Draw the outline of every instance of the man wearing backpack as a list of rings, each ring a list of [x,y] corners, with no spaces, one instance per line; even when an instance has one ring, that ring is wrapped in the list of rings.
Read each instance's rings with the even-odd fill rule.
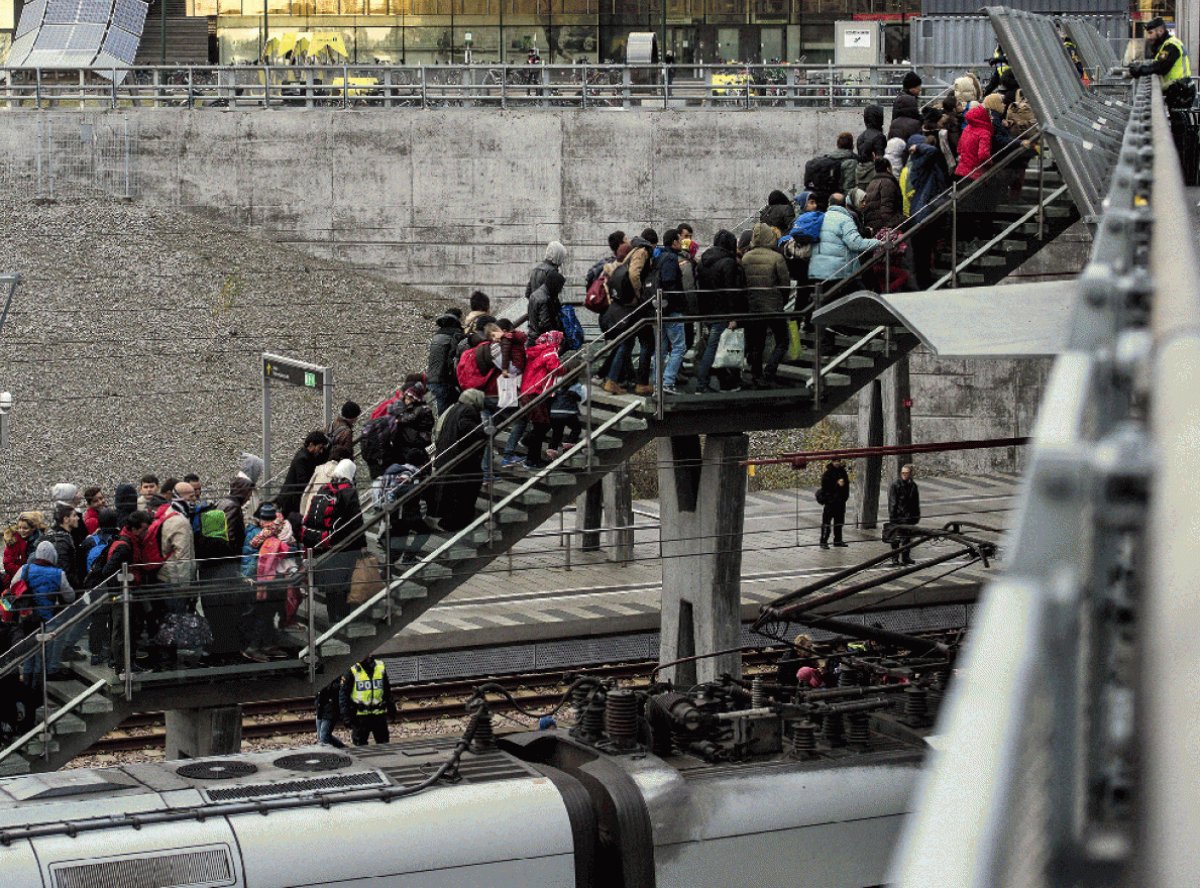
[[[115,509],[104,507],[97,511],[97,530],[85,540],[85,563],[86,571],[82,585],[83,589],[92,589],[97,581],[96,565],[103,566],[107,551],[119,532],[119,519]],[[109,660],[110,614],[105,610],[100,610],[91,618],[88,633],[91,666],[101,665]]]
[[[353,481],[356,471],[356,463],[346,458],[336,466],[332,481],[315,495],[304,518],[300,539],[303,549],[311,549],[317,557],[344,541],[348,541],[344,549],[327,556],[318,571],[317,583],[324,594],[328,618],[331,625],[341,621],[348,614],[347,601],[354,570],[365,541],[361,532],[363,525],[358,496]]]
[[[527,305],[527,338],[535,341],[540,335],[555,330],[562,332],[563,326],[560,295],[565,284],[563,276],[555,269],[551,269],[544,275],[540,284],[529,295]]]
[[[553,272],[561,276],[563,267],[567,257],[567,251],[564,245],[558,241],[551,241],[547,246],[543,261],[537,264],[531,272],[525,291],[525,298],[529,299],[533,292],[539,288]]]
[[[632,238],[631,248],[623,263],[628,269],[628,279],[636,298],[635,307],[625,322],[627,326],[643,323],[635,335],[639,348],[639,355],[635,378],[635,394],[648,395],[654,393],[654,388],[649,384],[652,364],[655,352],[655,338],[653,325],[645,322],[655,317],[655,302],[660,286],[660,269],[653,258],[660,238],[654,228],[645,228],[639,237]]]
[[[151,522],[150,516],[145,512],[139,510],[131,513],[126,519],[120,532],[106,549],[99,573],[95,576],[95,586],[121,573],[124,566],[130,567],[130,587],[135,589],[141,585],[141,572],[133,566],[139,561],[142,544]],[[114,598],[110,614],[111,630],[108,648],[110,664],[116,673],[123,673],[125,657],[125,607],[119,596]],[[130,624],[130,637],[135,648],[145,623],[143,603],[134,601],[129,608]],[[131,656],[132,673],[140,673],[146,670],[136,664]]]

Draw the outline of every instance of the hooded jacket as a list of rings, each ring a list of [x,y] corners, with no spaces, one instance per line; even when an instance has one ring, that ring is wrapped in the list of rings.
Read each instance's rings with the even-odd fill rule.
[[[950,184],[950,178],[940,149],[927,143],[922,136],[915,136],[910,140],[912,151],[907,166],[906,185],[910,192],[909,214],[912,219],[920,219],[923,213]]]
[[[751,241],[751,248],[741,259],[747,290],[749,310],[757,312],[775,312],[783,310],[790,285],[790,280],[786,260],[775,248],[775,237],[772,228],[761,222],[754,225]]]
[[[170,504],[171,513],[161,526],[161,551],[166,558],[158,576],[164,583],[182,586],[190,585],[195,575],[195,548],[192,522],[186,512],[186,506],[177,500]]]
[[[893,107],[892,120],[888,133],[888,138],[898,137],[906,140],[912,135],[921,131],[921,117],[917,98],[909,93],[903,92],[896,97]]]
[[[991,148],[993,133],[993,127],[989,111],[980,104],[967,110],[966,115],[966,127],[959,141],[959,161],[955,171],[956,176],[978,179],[983,173],[982,165],[991,158]]]
[[[870,231],[876,232],[883,228],[896,228],[903,220],[903,212],[902,197],[898,180],[889,171],[877,174],[866,186],[865,195],[860,203],[864,224]]]
[[[458,343],[465,335],[462,325],[454,314],[446,313],[437,318],[435,322],[436,331],[430,341],[427,360],[426,380],[429,385],[456,385],[456,362],[455,357]]]
[[[14,585],[18,580],[24,580],[28,585],[35,614],[43,621],[51,620],[59,603],[74,601],[74,591],[64,571],[57,567],[57,556],[53,544],[47,541],[42,541],[36,546],[33,559],[21,567],[13,578]]]
[[[652,260],[654,245],[639,236],[635,236],[630,242],[630,249],[622,261],[629,266],[629,277],[635,293],[641,299],[643,280],[643,273],[645,268]]]
[[[759,221],[775,228],[782,234],[789,230],[794,220],[795,212],[793,203],[782,191],[773,190],[768,197],[768,203],[760,212]]]
[[[875,157],[884,157],[885,153],[887,140],[883,130],[884,120],[884,109],[877,105],[869,105],[864,110],[863,116],[865,128],[858,136],[856,143],[857,160],[861,163],[871,163]]]
[[[540,284],[528,295],[527,316],[527,338],[535,339],[542,334],[553,330],[562,331],[563,327],[561,315],[562,307],[559,297],[565,282],[563,276],[555,269],[550,269]]]
[[[552,377],[561,365],[559,350],[564,339],[561,331],[551,331],[541,335],[535,344],[526,349],[526,368],[521,378],[520,396],[534,397],[543,391],[548,378]]]
[[[880,247],[882,242],[873,238],[865,238],[860,235],[854,218],[844,206],[831,205],[825,215],[819,243],[814,249],[809,266],[809,278],[819,280],[839,279],[855,274],[858,269],[858,255],[866,251]]]
[[[712,317],[746,311],[745,278],[737,257],[737,239],[730,231],[722,229],[714,236],[714,244],[701,255],[698,272],[698,301],[700,313]]]
[[[548,245],[543,261],[537,264],[532,271],[526,288],[525,295],[527,299],[544,283],[552,271],[561,274],[562,265],[566,262],[567,250],[559,241],[551,241]]]

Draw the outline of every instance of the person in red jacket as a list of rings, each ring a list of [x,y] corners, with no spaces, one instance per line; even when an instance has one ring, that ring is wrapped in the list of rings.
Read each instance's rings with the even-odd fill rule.
[[[83,492],[84,501],[88,504],[83,514],[82,520],[88,534],[95,534],[99,527],[99,510],[107,506],[106,498],[99,486],[87,487]]]
[[[959,140],[959,161],[955,170],[955,176],[960,179],[967,178],[974,180],[980,178],[991,155],[991,146],[993,134],[993,127],[989,111],[981,105],[974,105],[965,113],[966,127]]]
[[[548,398],[534,408],[528,418],[514,423],[506,446],[501,468],[517,468],[521,465],[535,471],[545,467],[542,457],[542,445],[551,428],[549,411],[551,399]],[[527,350],[525,370],[521,379],[520,396],[521,404],[526,405],[553,385],[561,363],[559,354],[564,342],[563,331],[553,330],[540,335],[535,344]],[[528,424],[533,424],[527,440],[527,457],[523,460],[515,455],[515,449]]]
[[[6,588],[18,571],[31,557],[47,530],[47,525],[41,512],[37,511],[21,512],[16,523],[6,528],[3,533],[4,548],[2,561],[3,565],[3,577],[0,577],[0,590]]]

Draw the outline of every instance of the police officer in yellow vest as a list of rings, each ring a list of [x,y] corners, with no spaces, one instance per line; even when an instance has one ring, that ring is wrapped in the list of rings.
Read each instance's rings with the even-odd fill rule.
[[[1160,75],[1165,104],[1171,109],[1183,109],[1190,108],[1195,98],[1195,87],[1191,80],[1190,60],[1182,42],[1174,36],[1169,36],[1163,17],[1156,17],[1147,23],[1145,34],[1148,60],[1136,62],[1130,65],[1130,74],[1135,77]]]
[[[369,737],[373,736],[376,743],[387,743],[389,739],[388,717],[396,715],[396,711],[384,663],[370,655],[353,666],[343,680],[340,695],[340,703],[344,720],[351,727],[352,741],[355,746],[367,745]]]

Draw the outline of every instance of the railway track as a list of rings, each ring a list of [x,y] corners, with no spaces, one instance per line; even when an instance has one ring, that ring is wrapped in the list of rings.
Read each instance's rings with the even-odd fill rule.
[[[529,709],[546,708],[562,699],[561,683],[564,675],[592,675],[603,678],[626,680],[648,676],[657,663],[652,660],[601,666],[523,674],[494,678],[488,677],[406,686],[395,692],[398,710],[396,723],[420,723],[465,716],[464,701],[483,682],[496,684],[509,691],[520,706]],[[251,739],[315,733],[312,697],[243,704],[242,738]],[[146,713],[126,719],[118,729],[101,739],[86,751],[85,755],[165,748],[165,719],[162,713]],[[764,665],[774,656],[765,652],[746,652],[743,662],[747,666]],[[507,700],[493,699],[490,705],[494,712],[509,712],[515,709]],[[646,687],[644,682],[629,687]]]

